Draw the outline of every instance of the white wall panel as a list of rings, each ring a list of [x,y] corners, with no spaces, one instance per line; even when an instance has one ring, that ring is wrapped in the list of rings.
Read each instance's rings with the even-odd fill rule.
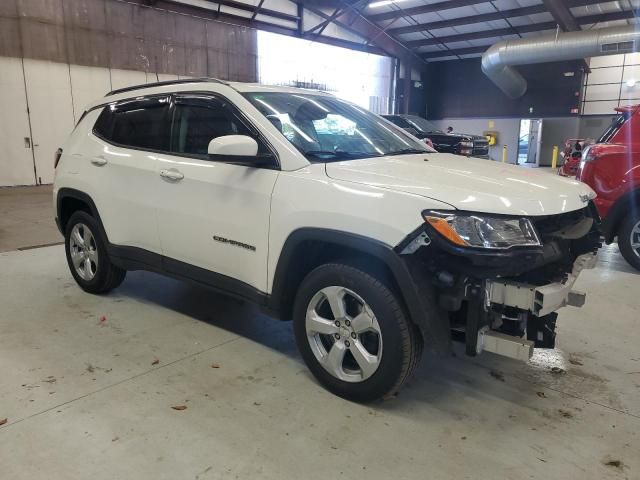
[[[64,143],[74,126],[74,116],[73,112],[69,68],[67,64],[38,60],[24,59],[24,68],[26,88],[30,114],[36,171],[38,183],[45,184],[52,183],[54,174],[53,160],[55,151]]]
[[[617,100],[613,101],[607,101],[585,102],[584,104],[583,115],[605,114],[610,114],[614,113],[614,109],[618,106],[618,101]]]
[[[34,168],[32,151],[30,147],[30,135],[23,73],[21,59],[15,58],[0,57],[0,144],[2,148],[2,155],[0,155],[0,186],[27,185],[35,184]],[[26,137],[29,143],[24,142]]]
[[[634,80],[640,83],[640,65],[625,65],[622,80],[624,83],[630,80]]]
[[[74,112],[76,121],[79,120],[86,106],[97,99],[102,97],[111,90],[110,72],[108,68],[70,65],[70,73]]]
[[[620,83],[616,83],[614,84],[592,85],[588,85],[586,89],[585,97],[585,101],[618,100],[620,93]]]
[[[588,76],[587,83],[591,85],[592,84],[616,83],[620,83],[622,76],[622,67],[621,66],[615,67],[593,69],[591,73]]]
[[[596,68],[614,66],[619,65],[623,65],[624,61],[624,55],[620,54],[621,55],[612,55],[596,57],[591,58],[589,64],[592,69]]]
[[[625,57],[625,65],[636,65],[640,64],[640,53],[632,53],[630,54],[626,54]]]

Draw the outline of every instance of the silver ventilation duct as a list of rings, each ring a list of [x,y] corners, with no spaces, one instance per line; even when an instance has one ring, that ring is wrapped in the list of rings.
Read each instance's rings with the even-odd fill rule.
[[[633,52],[638,51],[640,46],[640,33],[635,26],[618,27],[556,34],[524,39],[501,41],[491,46],[484,54],[482,58],[482,70],[505,94],[512,98],[523,96],[527,89],[527,82],[523,77],[513,66],[520,65],[582,59],[592,57]]]

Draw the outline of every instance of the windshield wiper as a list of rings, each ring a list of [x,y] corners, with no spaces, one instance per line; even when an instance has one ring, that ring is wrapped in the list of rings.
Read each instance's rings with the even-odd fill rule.
[[[382,155],[376,154],[364,152],[351,152],[339,150],[332,151],[330,150],[310,150],[303,153],[308,156],[312,156],[318,158],[331,157],[332,160],[343,159],[355,159],[360,158],[377,157]]]
[[[430,151],[412,148],[405,148],[407,149],[403,149],[396,151],[391,152],[386,155],[390,155],[388,156],[394,155],[415,154],[424,154],[431,153]]]

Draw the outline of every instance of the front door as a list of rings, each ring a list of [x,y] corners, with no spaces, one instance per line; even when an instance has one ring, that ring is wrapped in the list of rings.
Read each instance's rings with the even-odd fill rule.
[[[209,142],[215,138],[227,135],[249,135],[255,137],[231,105],[222,99],[203,94],[184,94],[175,96],[173,120],[171,155],[159,155],[158,174],[162,180],[160,185],[157,205],[159,232],[167,271],[210,283],[220,283],[222,287],[234,289],[249,286],[262,292],[266,291],[267,277],[268,235],[271,196],[278,174],[277,170],[239,165],[210,160],[207,154]]]

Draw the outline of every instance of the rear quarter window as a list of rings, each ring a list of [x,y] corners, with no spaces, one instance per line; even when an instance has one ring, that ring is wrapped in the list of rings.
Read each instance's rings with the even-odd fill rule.
[[[168,97],[158,97],[124,101],[105,106],[94,126],[94,134],[109,142],[119,146],[145,150],[168,151],[170,142],[170,132],[169,101]]]

